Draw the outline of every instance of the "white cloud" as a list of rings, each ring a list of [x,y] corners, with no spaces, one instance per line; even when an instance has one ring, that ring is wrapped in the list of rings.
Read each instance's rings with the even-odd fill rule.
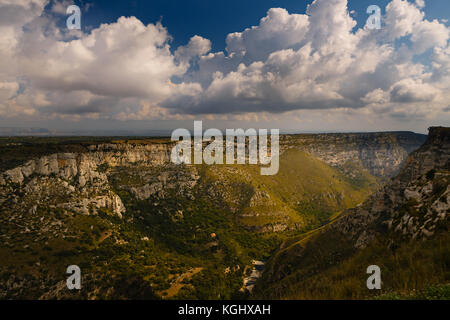
[[[23,67],[29,78],[40,88],[65,91],[78,90],[85,90],[97,95],[116,97],[146,97],[150,99],[163,99],[170,91],[170,76],[184,74],[185,68],[177,67],[168,45],[169,36],[166,30],[160,24],[144,26],[139,20],[133,17],[127,18],[121,17],[116,23],[103,25],[79,39],[68,42],[57,41],[50,46],[38,52],[30,58],[23,61]]]
[[[65,0],[61,1],[54,1],[51,7],[51,11],[58,14],[65,15],[69,6],[74,4],[74,2],[69,0]]]
[[[206,54],[211,50],[211,41],[202,37],[196,35],[192,37],[187,45],[179,47],[175,52],[175,56],[179,61],[183,62],[187,62],[187,63],[193,59]]]
[[[391,102],[409,103],[416,102],[430,102],[438,98],[440,92],[430,84],[424,83],[418,79],[403,79],[393,85],[390,89]]]
[[[246,61],[261,61],[266,59],[272,52],[292,47],[300,44],[303,40],[309,28],[309,21],[308,16],[299,14],[289,14],[286,9],[278,8],[272,8],[267,12],[267,16],[261,19],[259,26],[245,29],[243,32],[237,32],[229,34],[226,39],[227,47],[226,49],[228,53],[242,53]]]
[[[444,113],[450,102],[450,69],[449,28],[437,20],[427,21],[422,10],[424,3],[418,1],[414,4],[404,0],[392,0],[387,6],[382,30],[355,29],[356,22],[349,13],[346,0],[316,0],[308,6],[306,14],[291,14],[280,8],[270,9],[258,25],[226,36],[226,52],[211,52],[211,41],[194,35],[187,44],[174,50],[170,48],[171,37],[161,23],[145,25],[135,17],[121,17],[114,23],[102,25],[88,33],[80,33],[73,39],[56,27],[50,17],[42,14],[46,3],[42,1],[18,1],[0,0],[0,116],[67,117],[94,117],[126,120],[135,119],[172,119],[201,114],[216,119],[218,114],[231,114],[238,119],[262,119],[258,114],[282,113],[294,110],[334,110],[323,113],[342,111],[348,117],[383,113],[397,119],[434,114],[428,108]],[[54,2],[51,10],[60,12],[64,2]],[[424,57],[423,53],[431,51],[431,57]]]
[[[16,94],[19,89],[19,84],[16,82],[0,82],[0,102],[6,101],[10,99]]]
[[[388,102],[389,100],[389,94],[381,89],[378,88],[366,94],[362,99],[366,104],[384,104]]]
[[[425,7],[425,1],[423,0],[416,0],[415,2],[417,7],[421,8]]]
[[[396,39],[412,34],[415,30],[418,25],[423,21],[424,17],[424,13],[418,8],[412,4],[405,0],[393,0],[386,6],[386,14],[385,19],[387,30],[389,34],[391,39]]]
[[[447,46],[449,29],[437,21],[427,21],[420,9],[407,1],[394,0],[386,7],[385,28],[378,33],[371,30],[354,30],[356,23],[349,14],[346,0],[316,0],[307,8],[307,15],[288,14],[284,9],[271,9],[259,25],[227,36],[227,53],[212,53],[201,58],[198,71],[188,74],[184,79],[201,82],[204,90],[198,95],[188,97],[173,96],[162,105],[189,113],[230,113],[262,111],[279,112],[295,109],[360,108],[368,104],[381,104],[403,102],[403,109],[408,103],[438,101],[445,103],[444,87],[449,88],[449,82],[436,84],[433,78],[439,71],[436,67],[432,74],[426,73],[427,67],[414,61],[414,57],[431,48],[436,51]],[[399,49],[393,40],[405,39]],[[447,56],[440,50],[440,60]]]
[[[424,5],[423,1],[417,1],[418,6],[417,7],[405,0],[394,0],[386,6],[386,19],[387,29],[391,39],[397,39],[406,36],[411,36],[411,41],[413,42],[416,53],[421,53],[428,49],[436,46],[445,47],[449,38],[449,29],[437,20],[431,21],[426,20],[424,13],[421,9]]]
[[[0,81],[21,81],[27,89],[8,103],[10,113],[4,108],[4,116],[16,116],[20,110],[37,109],[44,116],[59,114],[64,115],[91,115],[108,116],[130,102],[125,99],[134,99],[133,105],[138,106],[139,98],[145,98],[150,102],[161,101],[171,93],[175,85],[170,80],[172,76],[184,74],[189,65],[179,65],[170,51],[169,42],[171,38],[166,29],[160,24],[144,26],[136,17],[121,18],[115,23],[102,25],[88,34],[80,34],[79,38],[71,41],[64,40],[65,35],[60,33],[49,18],[40,16],[45,5],[43,3],[34,15],[23,21],[24,29],[20,24],[17,28],[9,26],[5,27],[7,32],[0,36],[0,42],[6,44],[0,54],[5,58],[0,64],[5,64],[5,68],[0,71]],[[25,6],[22,10],[29,13],[33,10]],[[29,5],[34,8],[34,4]]]
[[[414,33],[412,34],[411,39],[414,44],[414,48],[418,53],[422,53],[428,49],[436,47],[445,47],[449,39],[450,33],[449,29],[445,25],[438,22],[438,19],[431,22],[425,20],[420,23]]]

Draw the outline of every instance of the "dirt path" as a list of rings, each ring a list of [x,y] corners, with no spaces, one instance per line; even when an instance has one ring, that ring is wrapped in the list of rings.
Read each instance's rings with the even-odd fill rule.
[[[198,267],[196,268],[191,269],[177,277],[176,279],[171,285],[169,289],[159,292],[159,294],[164,298],[170,298],[176,295],[179,291],[185,284],[182,283],[185,279],[188,280],[194,276],[196,274],[202,271],[204,269],[200,267]]]

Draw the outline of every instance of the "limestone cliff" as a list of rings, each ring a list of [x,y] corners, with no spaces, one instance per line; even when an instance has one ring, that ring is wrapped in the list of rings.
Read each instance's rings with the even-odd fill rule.
[[[450,213],[450,130],[446,128],[432,127],[427,140],[423,146],[408,157],[404,166],[399,173],[390,183],[373,195],[361,206],[351,210],[331,226],[335,230],[343,233],[355,241],[355,247],[363,247],[380,232],[392,231],[413,239],[432,236],[440,223],[448,220]]]
[[[142,143],[105,143],[88,145],[85,152],[68,152],[45,155],[27,161],[21,165],[0,173],[0,202],[12,210],[24,211],[26,207],[33,207],[39,205],[50,205],[69,211],[86,214],[105,207],[120,217],[126,210],[121,198],[112,190],[109,180],[112,168],[126,167],[131,168],[143,168],[136,176],[140,182],[131,186],[130,190],[138,200],[144,200],[156,194],[163,199],[169,190],[177,190],[188,195],[195,186],[199,178],[196,166],[177,167],[170,164],[170,154],[173,144],[167,140],[148,144]],[[355,169],[355,165],[380,177],[387,178],[397,171],[408,153],[420,145],[424,136],[411,133],[368,133],[366,134],[340,134],[290,135],[281,137],[281,156],[292,149],[303,150],[332,166],[339,168],[348,178],[354,178],[359,174]],[[256,228],[262,231],[275,230],[279,231],[288,228],[284,220]],[[221,192],[221,197],[228,199],[230,203],[236,203],[235,199],[230,199],[230,194]],[[249,207],[255,206],[255,200],[258,196],[257,190],[249,203]],[[210,188],[211,195],[218,194],[217,188]],[[51,201],[52,195],[64,195]]]
[[[381,178],[388,178],[393,176],[397,173],[409,154],[421,146],[425,142],[426,136],[409,132],[387,132],[383,133],[345,133],[323,134],[310,134],[285,136],[281,144],[283,150],[294,148],[302,149],[325,162],[333,166],[339,167],[346,173],[352,175],[352,169],[345,166],[351,163],[356,164],[360,164],[372,174]]]
[[[184,298],[198,297],[215,298],[226,291],[228,297],[241,287],[242,274],[251,259],[266,259],[279,244],[277,232],[294,232],[300,228],[320,226],[335,213],[360,203],[380,184],[368,171],[373,169],[386,178],[402,160],[404,152],[419,146],[415,134],[400,143],[399,134],[389,134],[379,134],[355,135],[317,135],[281,136],[280,173],[275,177],[261,176],[258,166],[212,165],[175,165],[168,161],[173,144],[166,139],[150,139],[123,141],[74,143],[68,147],[55,146],[39,150],[39,144],[8,147],[9,153],[1,159],[0,188],[0,252],[4,258],[0,263],[0,298],[73,298],[93,299],[131,297],[143,295],[136,282],[153,292],[163,292],[171,287],[173,280],[195,268],[203,268],[201,275],[204,279],[180,291]],[[65,291],[65,268],[73,263],[83,269],[83,289],[79,294]],[[203,296],[201,287],[205,283],[216,283],[213,293]],[[381,160],[375,167],[363,155],[372,153]],[[134,272],[135,280],[128,282],[130,271]],[[415,189],[411,189],[410,195],[415,196]],[[224,272],[216,272],[223,267]]]
[[[93,210],[101,208],[106,208],[120,216],[126,209],[119,196],[112,191],[108,182],[108,178],[104,170],[109,167],[126,166],[138,163],[144,166],[156,166],[169,162],[170,150],[167,144],[142,145],[120,144],[100,144],[88,146],[89,152],[83,153],[58,153],[31,160],[20,166],[6,171],[0,177],[0,200],[5,206],[9,201],[10,210],[14,210],[14,206],[19,202],[22,206],[26,203],[33,206],[40,203],[44,205],[53,205],[68,210],[86,214]],[[56,203],[48,202],[47,199],[51,198],[52,195],[62,194],[66,195],[66,201]],[[25,202],[13,193],[23,190],[23,197],[30,197],[29,201]],[[12,198],[7,196],[12,194]]]
[[[424,145],[409,155],[397,176],[357,207],[346,210],[329,224],[310,233],[301,235],[285,241],[267,264],[260,285],[256,287],[258,298],[309,298],[342,299],[367,297],[376,293],[366,289],[364,274],[367,266],[375,264],[383,267],[384,284],[387,290],[410,291],[427,288],[427,284],[448,283],[448,233],[450,222],[450,128],[432,127]]]

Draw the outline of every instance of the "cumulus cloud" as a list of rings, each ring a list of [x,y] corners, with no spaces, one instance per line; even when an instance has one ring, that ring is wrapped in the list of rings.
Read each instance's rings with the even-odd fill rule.
[[[423,0],[416,0],[415,2],[417,7],[421,8],[425,7],[425,1]]]
[[[372,108],[376,104],[392,113],[396,103],[402,103],[402,109],[408,103],[423,102],[422,108],[428,108],[427,102],[438,101],[445,103],[444,87],[448,88],[449,81],[437,81],[438,74],[444,76],[435,63],[432,74],[425,71],[430,67],[413,61],[428,49],[433,49],[440,62],[445,64],[449,35],[448,27],[436,21],[427,21],[419,6],[403,0],[394,0],[386,6],[385,27],[379,31],[363,29],[355,30],[356,23],[349,14],[346,0],[316,1],[307,7],[306,15],[290,14],[284,9],[271,9],[258,25],[227,37],[227,53],[210,53],[200,59],[199,70],[188,74],[184,79],[201,83],[203,89],[198,95],[184,96],[172,96],[163,102],[163,106],[189,113],[231,113],[265,111],[274,113],[297,109]]]
[[[411,36],[411,40],[414,45],[413,48],[417,53],[421,53],[430,48],[437,47],[446,47],[449,37],[449,30],[445,25],[440,23],[438,20],[430,21],[424,19],[424,13],[420,9],[421,5],[417,7],[407,1],[401,0],[394,0],[386,7],[386,22],[391,39],[396,39],[407,36]]]
[[[227,45],[226,49],[229,54],[243,54],[244,60],[249,62],[266,60],[271,53],[280,50],[293,47],[301,44],[309,28],[309,18],[307,15],[295,14],[289,14],[285,9],[279,8],[273,8],[268,11],[267,16],[261,19],[259,26],[246,29],[242,32],[236,32],[228,35],[226,41]]]
[[[436,99],[438,99],[439,91],[430,84],[424,83],[420,80],[410,79],[405,79],[396,83],[391,87],[390,92],[391,101],[394,102],[406,103],[417,102],[430,102]]]
[[[175,57],[179,60],[184,62],[188,62],[192,59],[196,57],[202,56],[208,53],[211,49],[211,44],[210,40],[204,38],[196,35],[192,37],[187,45],[179,47],[175,52]]]
[[[137,19],[133,17],[128,18],[122,17],[116,23],[103,25],[77,40],[67,42],[61,41],[56,41],[40,45],[40,40],[33,37],[26,36],[27,44],[22,50],[21,70],[35,86],[44,89],[67,91],[88,91],[97,95],[117,97],[144,97],[156,99],[164,97],[170,90],[170,76],[184,73],[185,69],[176,64],[168,46],[169,36],[165,28],[158,24],[145,26]],[[34,51],[32,56],[28,55],[32,49]]]
[[[66,14],[67,8],[74,3],[73,2],[73,1],[68,0],[65,0],[61,1],[54,1],[52,4],[51,8],[51,12],[59,14]]]
[[[139,99],[144,98],[151,102],[160,101],[169,96],[175,85],[171,83],[171,76],[184,74],[189,66],[178,64],[170,50],[169,42],[171,38],[166,29],[159,23],[146,25],[134,17],[121,17],[115,23],[103,24],[88,34],[82,34],[76,39],[67,42],[49,18],[42,13],[46,3],[41,3],[39,12],[34,3],[23,3],[22,11],[26,12],[28,18],[16,27],[9,25],[11,37],[1,37],[9,46],[3,47],[3,54],[11,67],[1,80],[13,79],[24,83],[25,90],[10,101],[0,101],[11,110],[5,116],[14,116],[16,111],[31,108],[39,109],[39,113],[46,115],[68,114],[109,115],[119,110],[122,105],[139,105]],[[3,1],[1,11],[11,6],[18,7]]]
[[[103,24],[87,33],[68,36],[56,27],[52,17],[43,10],[48,3],[44,0],[22,1],[0,0],[0,116],[67,117],[97,117],[127,120],[163,118],[173,119],[201,114],[210,117],[231,114],[239,119],[262,119],[256,115],[284,113],[294,110],[340,110],[348,115],[354,112],[360,115],[385,113],[395,118],[431,114],[430,108],[444,112],[450,103],[450,69],[449,28],[437,20],[428,21],[423,13],[424,1],[393,0],[386,6],[382,30],[356,29],[356,22],[348,11],[347,0],[314,0],[306,9],[306,14],[293,14],[282,8],[271,8],[256,26],[227,35],[225,52],[211,52],[211,41],[195,34],[186,45],[171,49],[171,36],[161,23],[145,25],[135,17],[121,17],[115,23]],[[53,2],[50,7],[51,11],[61,14],[64,2]]]

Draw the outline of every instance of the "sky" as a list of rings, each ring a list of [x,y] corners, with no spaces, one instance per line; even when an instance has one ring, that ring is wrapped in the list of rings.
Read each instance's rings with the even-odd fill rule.
[[[285,132],[378,131],[405,130],[425,132],[430,125],[450,126],[450,62],[449,29],[450,4],[449,0],[286,0],[278,1],[260,0],[220,1],[198,0],[183,1],[167,0],[130,1],[0,0],[0,127],[44,127],[57,130],[158,130],[192,126],[193,120],[204,120],[208,127],[227,128],[240,127],[279,128]],[[68,30],[66,8],[74,3],[81,8],[81,30]],[[365,25],[369,15],[366,11],[371,4],[381,7],[381,30],[372,30]]]
[[[186,44],[193,35],[198,35],[211,40],[213,51],[224,50],[226,45],[225,39],[229,33],[241,31],[252,26],[258,25],[261,18],[265,16],[269,8],[285,8],[288,12],[304,14],[307,6],[312,0],[307,1],[301,0],[284,0],[280,1],[268,0],[230,0],[226,1],[192,0],[187,1],[173,0],[159,0],[123,1],[97,0],[84,15],[85,23],[85,28],[96,28],[102,23],[113,23],[121,16],[135,16],[145,24],[161,21],[173,37],[172,47],[176,47]],[[384,9],[390,0],[353,0],[348,2],[349,10],[354,10],[356,14],[354,16],[358,23],[358,27],[363,27],[368,16],[365,10],[374,3]],[[450,2],[446,0],[428,0],[424,9],[428,19],[448,19],[450,14]],[[74,1],[78,5],[83,6],[82,2]]]

